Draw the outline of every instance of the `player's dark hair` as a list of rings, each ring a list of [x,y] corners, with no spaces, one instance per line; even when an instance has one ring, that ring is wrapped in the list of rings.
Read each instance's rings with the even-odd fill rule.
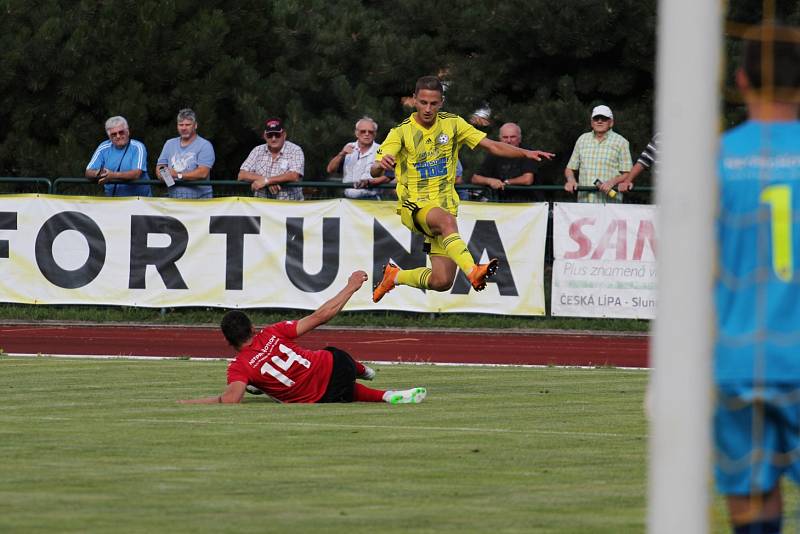
[[[800,31],[796,28],[780,25],[765,25],[754,28],[746,33],[741,64],[745,74],[752,88],[772,87],[777,91],[791,90],[800,88]]]
[[[431,90],[441,92],[439,93],[444,94],[444,89],[442,84],[438,77],[434,76],[423,76],[417,80],[414,94],[416,94],[421,90]]]
[[[220,326],[225,338],[230,345],[236,348],[240,347],[252,336],[252,323],[248,316],[243,312],[238,310],[233,310],[226,313],[223,317]]]

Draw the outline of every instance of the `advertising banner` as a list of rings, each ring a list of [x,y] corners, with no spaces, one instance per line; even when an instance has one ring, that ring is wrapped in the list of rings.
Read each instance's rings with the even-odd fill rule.
[[[547,204],[463,203],[459,215],[459,230],[475,258],[499,257],[501,269],[483,292],[476,293],[460,272],[451,291],[440,293],[399,286],[376,305],[371,300],[372,285],[381,278],[382,266],[390,259],[407,269],[422,266],[429,261],[422,248],[424,239],[401,225],[395,202],[338,200],[295,202],[250,198],[223,198],[208,200],[178,200],[159,198],[116,198],[45,195],[4,195],[0,197],[0,301],[37,304],[101,304],[152,307],[200,306],[252,308],[256,307],[314,309],[342,289],[351,271],[364,269],[371,278],[345,308],[356,311],[381,309],[432,312],[474,312],[523,315],[544,315],[543,273]]]
[[[656,207],[648,205],[571,203],[555,203],[553,210],[554,260],[552,274],[551,315],[560,316],[625,318],[654,319],[656,309]]]

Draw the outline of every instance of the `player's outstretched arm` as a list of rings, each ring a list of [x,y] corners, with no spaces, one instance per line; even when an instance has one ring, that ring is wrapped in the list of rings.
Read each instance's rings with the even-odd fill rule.
[[[181,404],[207,404],[230,403],[240,403],[245,392],[246,384],[243,382],[236,381],[228,385],[223,393],[219,396],[194,399],[190,399],[178,400],[177,402]]]
[[[381,160],[374,162],[370,169],[370,175],[375,178],[377,178],[384,175],[385,172],[394,168],[396,163],[394,156],[391,154],[385,154]]]
[[[556,154],[538,150],[530,150],[517,147],[505,143],[485,138],[480,141],[478,145],[492,154],[499,157],[510,158],[529,158],[538,161],[542,159],[552,159]]]
[[[339,293],[319,307],[314,313],[299,320],[297,324],[297,337],[301,336],[305,333],[327,322],[339,313],[352,296],[363,284],[368,278],[366,272],[358,270],[351,274],[346,285]]]

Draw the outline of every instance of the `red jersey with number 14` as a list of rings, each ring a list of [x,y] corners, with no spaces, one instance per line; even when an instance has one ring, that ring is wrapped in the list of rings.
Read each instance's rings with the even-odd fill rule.
[[[324,395],[331,377],[333,362],[332,354],[325,350],[309,350],[298,345],[293,341],[297,336],[297,321],[284,321],[266,327],[254,337],[250,345],[243,347],[228,367],[227,380],[228,384],[238,381],[253,385],[275,399],[285,403],[315,403]]]

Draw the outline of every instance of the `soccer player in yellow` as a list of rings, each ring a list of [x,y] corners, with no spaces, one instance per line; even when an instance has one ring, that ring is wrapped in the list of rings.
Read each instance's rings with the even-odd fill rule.
[[[378,151],[370,173],[374,177],[381,176],[385,171],[394,168],[397,179],[398,212],[404,225],[413,231],[425,235],[426,249],[430,256],[431,267],[403,270],[389,261],[384,268],[383,278],[373,291],[373,301],[377,302],[397,285],[442,291],[450,290],[454,281],[457,267],[464,271],[476,291],[485,289],[486,279],[497,273],[498,259],[491,259],[487,264],[476,264],[458,230],[456,218],[459,199],[454,187],[459,149],[465,144],[472,149],[478,146],[499,157],[512,158],[551,159],[555,154],[534,150],[528,150],[486,138],[486,134],[478,130],[457,115],[440,111],[444,101],[442,84],[436,76],[425,76],[416,81],[414,97],[416,112],[391,130]]]

